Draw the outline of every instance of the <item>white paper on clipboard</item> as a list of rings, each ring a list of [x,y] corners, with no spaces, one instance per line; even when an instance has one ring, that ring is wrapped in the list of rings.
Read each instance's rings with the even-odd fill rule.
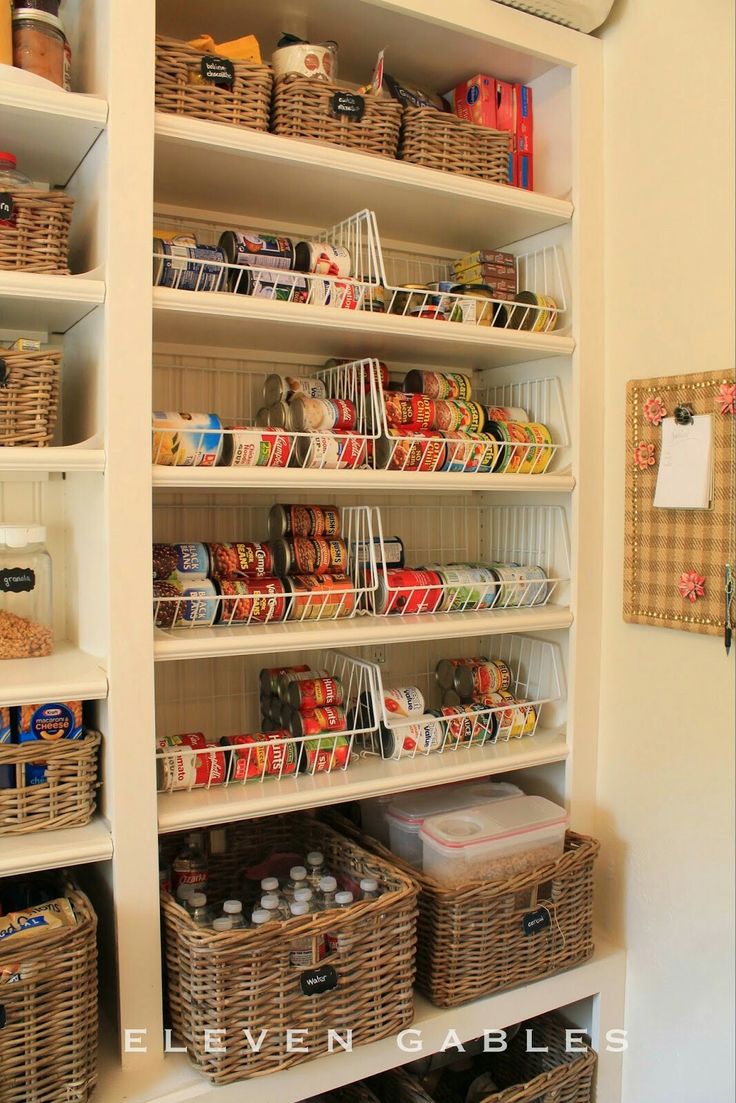
[[[654,499],[654,508],[697,509],[709,508],[712,497],[713,435],[713,423],[711,415],[694,416],[690,424],[680,425],[672,418],[665,418],[662,423],[662,438],[658,474]]]

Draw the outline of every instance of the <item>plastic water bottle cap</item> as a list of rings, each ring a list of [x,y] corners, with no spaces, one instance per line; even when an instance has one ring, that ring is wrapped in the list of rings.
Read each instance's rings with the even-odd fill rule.
[[[353,903],[353,894],[349,891],[341,891],[335,894],[335,902],[340,905],[345,905]]]
[[[324,855],[320,852],[315,851],[307,854],[306,860],[308,865],[313,866],[318,866],[322,865],[324,861]]]
[[[312,889],[299,889],[294,892],[294,902],[307,903],[312,900]]]
[[[268,911],[277,910],[279,906],[279,900],[277,896],[269,894],[267,894],[261,897],[261,910],[266,910]]]
[[[335,892],[337,888],[337,882],[335,878],[331,876],[320,878],[319,887],[322,892]]]
[[[378,881],[372,878],[365,878],[360,881],[360,887],[363,892],[374,892],[378,890]]]
[[[205,907],[207,903],[207,897],[204,893],[198,892],[194,892],[190,898],[190,903],[193,908]]]
[[[214,931],[219,932],[223,932],[232,930],[232,920],[228,917],[220,917],[215,919],[212,926]]]
[[[301,903],[295,902],[290,905],[290,909],[293,916],[298,916],[308,914],[308,905],[305,903]]]
[[[252,914],[252,922],[255,924],[262,924],[271,921],[273,917],[270,912],[262,909],[255,909]]]
[[[223,911],[229,915],[237,915],[242,913],[242,903],[237,900],[226,900],[223,905]]]
[[[307,875],[307,871],[305,867],[301,866],[296,866],[291,868],[290,873],[290,877],[293,881],[304,880]]]
[[[261,887],[264,893],[268,893],[277,892],[279,888],[279,880],[275,877],[268,877],[261,880]]]

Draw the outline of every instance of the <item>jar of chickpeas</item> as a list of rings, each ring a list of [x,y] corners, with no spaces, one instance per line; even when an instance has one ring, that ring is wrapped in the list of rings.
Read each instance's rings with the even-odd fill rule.
[[[53,652],[52,561],[45,545],[47,529],[39,525],[0,524],[0,660],[47,656]]]

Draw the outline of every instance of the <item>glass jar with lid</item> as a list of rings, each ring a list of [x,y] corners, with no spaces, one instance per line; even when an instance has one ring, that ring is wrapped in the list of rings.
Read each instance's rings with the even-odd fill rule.
[[[60,18],[43,7],[29,6],[14,7],[12,18],[13,38],[13,66],[42,77],[65,89],[70,90],[71,64],[71,53]]]
[[[46,656],[53,652],[52,562],[45,545],[46,528],[40,525],[0,524],[0,660]]]

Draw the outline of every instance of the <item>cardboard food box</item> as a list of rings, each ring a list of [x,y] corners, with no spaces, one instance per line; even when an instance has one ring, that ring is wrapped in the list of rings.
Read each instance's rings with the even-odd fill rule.
[[[453,111],[460,118],[478,125],[496,129],[496,79],[488,75],[478,74],[453,89],[451,95]]]

